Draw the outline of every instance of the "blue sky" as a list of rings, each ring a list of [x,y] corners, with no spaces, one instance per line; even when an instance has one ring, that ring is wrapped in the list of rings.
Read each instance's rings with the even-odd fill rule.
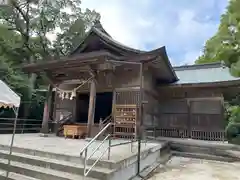
[[[201,53],[206,40],[208,40],[217,30],[220,20],[221,14],[225,12],[228,0],[100,0],[82,0],[82,6],[85,8],[94,9],[101,14],[101,21],[104,27],[113,38],[120,42],[132,47],[145,50],[150,50],[165,45],[167,49],[167,52],[172,64],[176,65],[187,64],[192,64]]]

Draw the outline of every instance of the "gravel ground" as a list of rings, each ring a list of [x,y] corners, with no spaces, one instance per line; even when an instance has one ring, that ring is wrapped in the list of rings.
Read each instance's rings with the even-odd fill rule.
[[[148,180],[203,180],[240,180],[240,163],[229,163],[214,161],[196,159],[179,157],[174,157],[164,166],[159,166],[153,174],[153,176]]]

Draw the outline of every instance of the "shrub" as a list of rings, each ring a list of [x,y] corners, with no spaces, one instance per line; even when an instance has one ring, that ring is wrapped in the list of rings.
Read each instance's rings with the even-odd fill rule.
[[[227,119],[228,123],[226,127],[226,135],[229,142],[231,142],[233,138],[234,140],[235,138],[240,136],[240,106],[228,106],[227,113],[228,111],[228,114]]]

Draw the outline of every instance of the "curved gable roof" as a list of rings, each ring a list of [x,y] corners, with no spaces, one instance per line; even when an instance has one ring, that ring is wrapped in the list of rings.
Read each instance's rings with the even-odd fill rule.
[[[102,26],[99,20],[89,31],[85,37],[80,43],[77,48],[60,62],[58,60],[52,61],[44,62],[44,64],[33,64],[24,66],[25,69],[36,69],[33,71],[38,71],[42,69],[50,69],[49,67],[50,65],[55,68],[57,63],[59,67],[60,66],[66,65],[65,63],[69,64],[71,62],[68,60],[72,60],[71,63],[78,61],[84,60],[88,56],[95,56],[97,54],[105,53],[100,56],[112,56],[111,58],[120,60],[125,61],[136,61],[146,63],[149,61],[150,66],[155,69],[155,74],[162,77],[165,75],[164,79],[168,79],[167,83],[176,81],[178,79],[176,75],[168,58],[166,51],[165,46],[159,48],[151,51],[145,51],[139,50],[132,48],[120,43],[112,38],[105,30]]]
[[[98,21],[96,21],[96,22],[92,28],[89,31],[85,37],[80,43],[75,50],[74,50],[69,54],[72,55],[77,53],[81,53],[84,49],[85,43],[89,37],[96,35],[99,39],[101,41],[108,46],[113,46],[120,50],[121,51],[125,52],[127,54],[139,54],[147,52],[145,51],[144,51],[132,48],[125,45],[117,41],[110,36],[102,26],[100,22]]]

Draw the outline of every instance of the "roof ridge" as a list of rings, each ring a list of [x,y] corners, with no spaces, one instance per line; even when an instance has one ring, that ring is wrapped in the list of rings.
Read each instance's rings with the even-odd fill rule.
[[[111,37],[103,27],[100,21],[98,20],[96,20],[91,28],[87,33],[85,36],[76,48],[70,52],[70,55],[72,55],[76,52],[86,39],[92,32],[96,33],[99,37],[108,42],[112,43],[117,46],[128,51],[132,51],[134,53],[145,53],[146,51],[135,49],[121,43]]]
[[[111,37],[109,33],[107,33],[107,32],[103,27],[100,21],[101,20],[95,20],[94,25],[93,24],[92,28],[96,28],[97,29],[108,36]]]
[[[214,68],[227,67],[221,62],[213,62],[215,63],[210,63],[198,64],[188,65],[174,66],[173,68],[178,71],[179,70],[190,70],[201,69]]]
[[[138,53],[143,53],[147,51],[145,51],[139,50],[128,46],[114,39],[110,36],[109,36],[101,31],[97,28],[94,27],[93,30],[99,35],[106,40],[106,39],[111,42],[115,44],[116,45],[120,46],[122,48]]]

